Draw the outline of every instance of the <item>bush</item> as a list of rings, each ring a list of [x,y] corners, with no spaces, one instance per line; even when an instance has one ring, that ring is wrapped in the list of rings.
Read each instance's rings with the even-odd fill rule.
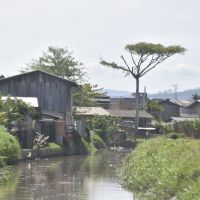
[[[172,133],[167,136],[171,139],[179,139],[180,137],[181,136],[177,133]]]
[[[20,146],[18,140],[16,138],[6,131],[4,127],[0,126],[0,166],[2,166],[14,160],[19,158],[20,152]]]
[[[200,141],[195,140],[185,139],[173,140],[165,138],[157,138],[148,140],[138,146],[126,159],[123,165],[121,175],[122,184],[127,188],[132,191],[136,194],[144,199],[151,199],[155,200],[166,199],[177,199],[181,200],[196,199],[200,199]]]

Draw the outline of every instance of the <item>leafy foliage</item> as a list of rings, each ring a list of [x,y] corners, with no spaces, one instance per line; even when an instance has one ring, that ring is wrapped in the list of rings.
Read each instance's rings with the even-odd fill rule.
[[[27,104],[21,100],[20,99],[12,98],[8,97],[7,100],[3,101],[1,95],[0,98],[0,125],[5,125],[7,128],[10,122],[15,122],[17,123],[24,119],[25,116],[27,115],[33,118],[37,116],[37,112],[36,112],[35,108]]]
[[[162,134],[166,135],[172,133],[174,130],[173,126],[170,124],[156,123],[155,126],[159,133]]]
[[[2,166],[11,161],[18,158],[20,154],[20,146],[18,140],[16,138],[6,131],[4,127],[0,126],[0,166]]]
[[[163,112],[163,109],[159,104],[158,102],[151,100],[150,99],[147,103],[147,111],[152,114],[155,118],[159,120],[159,114],[162,110]]]
[[[81,88],[82,89],[79,89],[75,92],[73,97],[74,101],[73,104],[76,106],[81,106],[88,107],[97,106],[97,104],[94,98],[99,96],[103,93],[101,88],[98,88],[98,85],[92,85],[89,83],[84,83]]]
[[[118,125],[120,122],[121,121],[120,118],[118,118],[110,116],[96,116],[87,121],[87,127],[91,132],[91,130],[95,132],[95,133],[99,135],[104,142],[108,142],[110,139],[112,134],[114,134],[119,130],[119,126]]]
[[[181,200],[192,199],[200,199],[200,141],[196,140],[182,139],[172,140],[165,138],[157,138],[155,139],[148,140],[138,145],[138,146],[126,159],[123,165],[121,176],[122,182],[124,186],[131,190],[143,199],[150,199],[155,200],[166,199],[177,199]]]
[[[72,52],[68,51],[68,49],[66,48],[62,48],[54,47],[50,46],[46,52],[43,52],[43,55],[37,59],[33,60],[32,59],[32,63],[28,64],[26,68],[21,70],[21,72],[25,72],[35,70],[41,70],[52,74],[75,82],[79,84],[83,84],[82,87],[76,88],[73,95],[74,96],[73,100],[74,100],[73,104],[76,106],[96,106],[96,103],[93,98],[98,95],[102,93],[100,88],[99,90],[97,85],[92,85],[86,81],[86,74],[84,70],[83,64],[78,61],[73,57]]]
[[[200,119],[195,119],[197,120],[191,121],[187,120],[180,123],[176,125],[175,130],[180,133],[186,136],[186,137],[199,138],[200,138]]]
[[[200,99],[200,95],[199,95],[196,93],[192,95],[193,100],[195,100],[195,101]]]
[[[37,59],[32,61],[32,63],[28,64],[26,68],[21,71],[24,72],[35,70],[41,70],[58,76],[72,81],[79,82],[83,80],[85,73],[83,72],[83,68],[81,63],[80,63],[72,56],[72,52],[69,52],[67,48],[60,48],[49,46],[47,52],[43,52],[43,55]]]

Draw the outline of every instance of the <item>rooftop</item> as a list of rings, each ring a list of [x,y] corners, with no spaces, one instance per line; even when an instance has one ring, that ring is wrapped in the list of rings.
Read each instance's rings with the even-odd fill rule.
[[[109,112],[101,107],[75,107],[75,115],[80,116],[96,116],[94,115],[103,116],[109,116],[110,114]]]
[[[46,74],[47,75],[55,78],[65,82],[68,83],[70,83],[75,86],[78,86],[78,84],[70,80],[54,75],[50,73],[39,70],[35,70],[33,71],[28,72],[24,73],[23,73],[16,75],[5,78],[0,79],[0,83],[3,82],[7,81],[8,80],[13,79],[24,76],[31,74],[36,73]]]
[[[134,110],[129,110],[113,109],[108,109],[107,111],[113,116],[120,117],[131,118],[135,118],[136,114],[136,111]],[[146,111],[144,110],[140,110],[139,113],[139,117],[142,118],[146,118],[153,119],[154,117]]]

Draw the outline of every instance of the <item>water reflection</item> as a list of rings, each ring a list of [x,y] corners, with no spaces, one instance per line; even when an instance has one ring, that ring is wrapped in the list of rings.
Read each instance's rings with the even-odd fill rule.
[[[133,195],[120,187],[116,170],[121,163],[124,157],[124,153],[104,151],[93,156],[73,156],[54,158],[46,160],[40,160],[21,163],[15,168],[16,174],[19,173],[19,178],[16,177],[16,184],[14,192],[4,192],[4,197],[0,197],[0,199],[15,200],[19,199],[22,200],[61,200],[65,199],[70,200],[111,200],[109,199],[118,200],[124,199],[129,200],[133,200]],[[1,191],[9,191],[8,187],[4,187]]]

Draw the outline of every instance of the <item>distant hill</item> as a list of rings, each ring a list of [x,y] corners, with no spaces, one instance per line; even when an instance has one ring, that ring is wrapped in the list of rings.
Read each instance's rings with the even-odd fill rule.
[[[178,92],[177,95],[177,99],[183,100],[184,99],[192,99],[192,95],[196,93],[199,95],[200,95],[200,88],[197,88],[193,89],[187,90],[180,92]],[[148,98],[153,99],[158,99],[156,98],[163,99],[173,99],[175,98],[175,94],[174,93],[160,92],[161,93],[153,94],[148,94]]]
[[[177,93],[177,98],[180,99],[192,99],[192,95],[196,93],[199,95],[200,95],[200,88],[197,88],[193,89],[187,90],[180,92]],[[106,92],[107,95],[113,97],[131,97],[131,92],[120,90],[105,89],[104,92]],[[154,93],[156,94],[149,94],[148,92],[148,98],[153,99],[173,99],[175,98],[175,94],[164,91],[165,92]]]
[[[126,91],[122,91],[107,89],[106,89],[103,91],[107,93],[105,94],[111,97],[122,97],[120,96],[125,97],[131,97],[131,92]]]

